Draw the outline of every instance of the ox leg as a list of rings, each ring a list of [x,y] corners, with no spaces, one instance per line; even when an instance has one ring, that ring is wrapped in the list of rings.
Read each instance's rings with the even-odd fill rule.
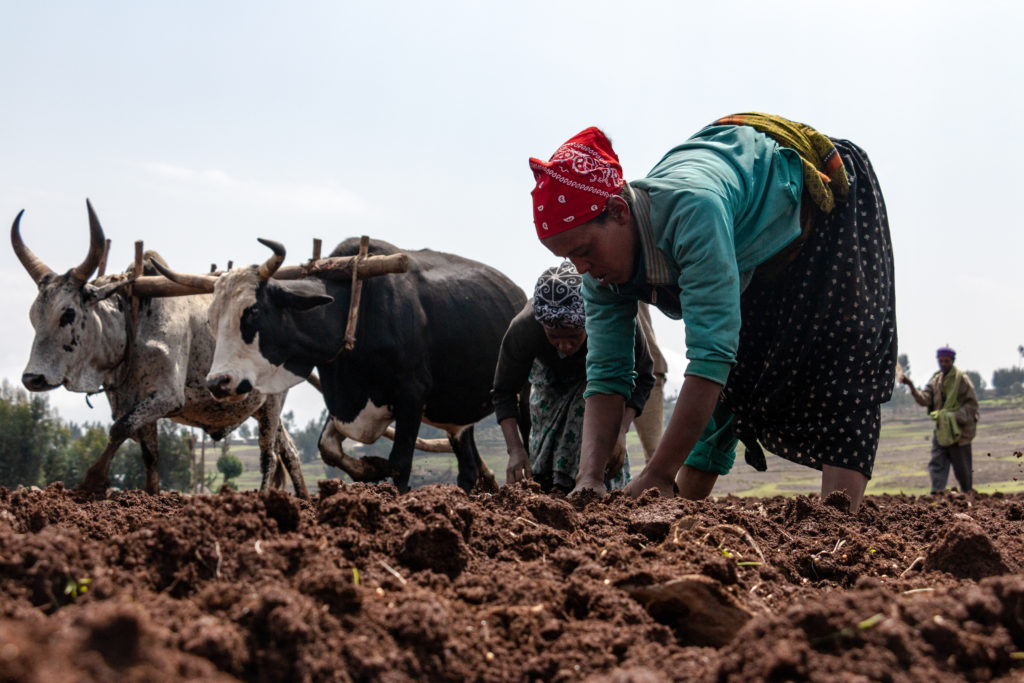
[[[477,488],[480,492],[489,493],[497,493],[500,488],[496,477],[494,473],[487,465],[477,451],[477,464],[479,471],[479,475],[477,481]]]
[[[90,495],[102,495],[110,485],[108,476],[110,463],[113,457],[125,438],[116,439],[111,438],[99,459],[90,467],[82,481],[77,487],[78,490]]]
[[[158,396],[154,396],[140,402],[130,411],[116,420],[110,429],[108,445],[97,461],[90,467],[78,489],[93,494],[104,492],[109,485],[109,465],[118,448],[128,438],[149,426],[153,427],[155,433],[157,419],[181,407],[179,402]],[[155,465],[158,450],[154,447],[152,451]],[[147,492],[149,489],[150,476],[147,465]],[[158,489],[158,480],[155,480],[153,492]],[[144,444],[140,439],[140,446]],[[147,450],[143,447],[143,453]]]
[[[279,464],[277,460],[277,447],[278,435],[281,430],[280,410],[263,409],[260,414],[258,420],[258,440],[260,451],[260,462],[261,478],[260,491],[265,491],[283,485],[283,472],[278,472]],[[275,486],[275,478],[280,482]]]
[[[422,404],[415,410],[403,409],[400,413],[396,405],[395,416],[395,439],[389,455],[389,463],[392,470],[393,481],[400,493],[408,492],[415,444],[421,422]],[[460,479],[462,468],[460,459]]]
[[[295,494],[299,497],[305,499],[309,497],[301,467],[301,463],[298,452],[293,440],[282,424],[280,427],[277,442],[277,453],[292,481]]]
[[[321,458],[327,465],[340,469],[356,482],[376,482],[381,481],[391,476],[391,467],[387,460],[374,456],[355,458],[345,453],[343,447],[344,435],[338,430],[333,418],[328,418],[322,430],[318,445]]]
[[[143,426],[136,432],[135,437],[139,443],[146,472],[145,479],[145,491],[150,494],[155,495],[159,493],[159,477],[158,468],[159,448],[157,424],[153,422]]]
[[[77,489],[91,495],[103,495],[110,484],[108,479],[110,463],[120,446],[129,436],[128,416],[124,416],[114,423],[110,430],[108,443],[100,457],[89,469]]]
[[[479,466],[482,462],[475,444],[473,424],[454,434],[449,433],[449,439],[458,462],[458,468],[457,483],[466,493],[470,493],[480,477],[481,470]]]

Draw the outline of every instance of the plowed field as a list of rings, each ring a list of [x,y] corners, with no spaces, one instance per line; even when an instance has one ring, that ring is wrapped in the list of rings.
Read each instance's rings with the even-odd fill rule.
[[[42,490],[0,490],[0,679],[32,681],[103,680],[614,680],[618,681],[879,680],[1021,680],[1024,676],[1024,498],[1018,495],[871,496],[854,518],[842,493],[822,502],[815,497],[723,498],[699,503],[651,496],[581,500],[546,496],[530,484],[504,488],[496,495],[466,495],[452,486],[428,486],[400,497],[391,486],[342,485],[327,480],[310,503],[285,494],[225,493],[209,496],[124,492],[102,501],[79,500],[59,485]]]

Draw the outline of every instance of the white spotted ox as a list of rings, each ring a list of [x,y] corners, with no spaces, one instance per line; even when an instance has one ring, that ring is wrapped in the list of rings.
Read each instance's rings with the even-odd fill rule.
[[[445,429],[458,462],[458,484],[469,492],[484,469],[473,439],[473,424],[491,413],[490,389],[500,343],[509,323],[526,302],[524,292],[499,271],[469,259],[428,250],[408,252],[408,271],[370,278],[363,282],[354,348],[343,349],[352,289],[351,280],[309,278],[292,281],[271,279],[286,254],[282,245],[260,239],[276,253],[267,262],[258,267],[237,268],[219,277],[181,275],[159,266],[160,272],[177,282],[214,291],[209,320],[217,341],[207,385],[215,395],[228,399],[246,395],[251,389],[277,393],[306,380],[315,367],[318,371],[324,399],[331,417],[321,436],[320,451],[326,463],[348,470],[353,461],[338,449],[342,436],[373,443],[394,422],[394,443],[388,459],[389,471],[400,492],[408,489],[413,452],[421,421]],[[386,242],[370,240],[370,257],[403,253]],[[342,242],[331,255],[345,258],[359,253],[359,239]]]
[[[146,470],[145,491],[156,494],[159,490],[157,420],[162,417],[204,430],[216,441],[253,416],[258,420],[262,475],[261,489],[283,485],[284,475],[280,460],[291,476],[297,496],[308,497],[295,446],[279,420],[286,392],[252,393],[227,403],[213,399],[205,385],[213,356],[214,342],[206,323],[211,297],[205,294],[168,298],[155,288],[140,298],[136,317],[131,312],[131,298],[125,291],[131,279],[119,274],[88,281],[103,255],[104,233],[88,200],[91,246],[84,263],[59,276],[26,247],[20,235],[20,212],[11,227],[12,248],[39,289],[29,314],[35,333],[30,358],[21,379],[30,391],[45,391],[61,386],[73,392],[94,393],[105,390],[114,417],[108,443],[99,460],[91,466],[79,488],[91,493],[103,492],[109,485],[108,474],[111,458],[126,438],[139,442]],[[147,275],[158,255],[147,253]],[[164,280],[180,294],[182,288]]]

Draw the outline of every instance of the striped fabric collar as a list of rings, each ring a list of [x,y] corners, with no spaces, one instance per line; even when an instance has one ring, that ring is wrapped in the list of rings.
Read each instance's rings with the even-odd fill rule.
[[[657,247],[650,216],[651,205],[649,196],[646,190],[628,184],[633,196],[632,206],[634,219],[636,223],[641,244],[645,272],[644,276],[647,283],[655,286],[676,284],[678,280],[679,270],[672,267]]]

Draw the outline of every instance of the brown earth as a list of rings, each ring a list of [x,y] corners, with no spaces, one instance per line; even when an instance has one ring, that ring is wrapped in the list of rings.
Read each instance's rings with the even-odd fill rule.
[[[63,489],[0,491],[0,681],[325,680],[858,681],[1024,681],[1024,497],[1017,495],[870,496],[857,517],[848,516],[845,494],[829,497],[721,498],[700,503],[646,495],[636,502],[619,495],[587,500],[548,497],[529,484],[503,488],[498,494],[468,496],[452,486],[429,486],[400,497],[392,486],[341,485],[327,481],[310,504],[284,494],[231,493],[191,497],[128,492],[90,503]]]

